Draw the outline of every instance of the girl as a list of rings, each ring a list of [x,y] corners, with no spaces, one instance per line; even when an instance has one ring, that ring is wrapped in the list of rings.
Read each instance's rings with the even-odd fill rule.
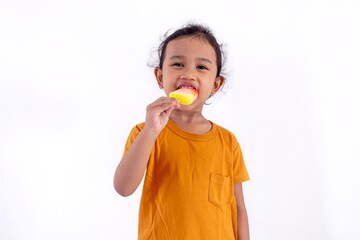
[[[188,88],[195,89],[199,95],[191,105],[180,105],[178,100],[162,96],[147,106],[145,122],[137,125],[133,128],[128,138],[123,156],[116,170],[114,178],[114,187],[121,196],[129,196],[135,191],[141,182],[146,170],[139,212],[138,240],[146,240],[231,240],[235,239],[244,240],[249,240],[249,230],[247,214],[243,196],[242,183],[249,178],[238,141],[230,131],[206,119],[202,113],[203,107],[208,98],[217,93],[224,84],[225,78],[221,75],[223,54],[220,46],[210,30],[204,26],[191,24],[176,31],[167,37],[161,44],[158,50],[159,56],[159,63],[154,71],[158,86],[165,91],[167,97],[171,91],[182,88]]]

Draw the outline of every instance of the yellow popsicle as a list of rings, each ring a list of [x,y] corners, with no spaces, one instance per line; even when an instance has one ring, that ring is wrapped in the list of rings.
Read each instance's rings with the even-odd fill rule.
[[[197,97],[197,92],[195,89],[185,88],[181,88],[179,89],[169,93],[169,97],[174,98],[179,100],[180,104],[186,105],[190,105]]]

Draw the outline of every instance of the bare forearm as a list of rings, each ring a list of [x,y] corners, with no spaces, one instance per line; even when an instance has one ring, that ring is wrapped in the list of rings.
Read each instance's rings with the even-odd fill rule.
[[[249,226],[247,212],[246,208],[243,194],[242,183],[236,183],[234,187],[234,191],[236,200],[237,208],[237,239],[240,240],[248,240],[250,239],[249,235]]]
[[[156,139],[156,134],[149,132],[144,128],[139,134],[132,145],[128,151],[123,157],[121,161],[117,167],[114,178],[114,185],[115,189],[120,195],[124,196],[128,196],[132,194],[136,190],[143,178],[151,151],[154,143]]]
[[[249,240],[250,238],[249,230],[249,226],[247,212],[245,207],[240,207],[242,208],[238,208],[237,222],[238,226],[238,240]]]

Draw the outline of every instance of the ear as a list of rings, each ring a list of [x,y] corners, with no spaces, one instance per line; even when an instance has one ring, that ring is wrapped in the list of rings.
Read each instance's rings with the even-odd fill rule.
[[[154,74],[156,78],[159,88],[162,89],[163,87],[163,76],[162,71],[159,67],[155,67],[154,72]]]
[[[214,95],[217,91],[218,93],[219,88],[220,90],[223,85],[225,80],[226,79],[222,76],[220,75],[217,77],[216,78],[214,82],[214,84],[211,94]]]

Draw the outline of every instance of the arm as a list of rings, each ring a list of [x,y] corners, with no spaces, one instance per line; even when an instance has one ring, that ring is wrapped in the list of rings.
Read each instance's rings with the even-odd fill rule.
[[[144,128],[139,134],[128,151],[123,157],[117,167],[115,172],[114,179],[114,187],[117,192],[122,196],[128,196],[135,192],[141,181],[144,175],[150,153],[154,142],[156,138],[156,136]]]
[[[236,183],[234,187],[235,199],[236,197],[237,211],[237,238],[239,240],[248,240],[250,239],[249,232],[249,226],[247,213],[243,194],[242,183]]]
[[[158,135],[165,126],[169,118],[169,116],[172,110],[180,106],[177,100],[165,97],[161,97],[154,102],[147,106],[147,111],[145,123],[145,126],[136,138],[132,145],[121,160],[116,169],[114,177],[114,188],[121,196],[128,196],[135,192],[135,191],[141,182],[145,172],[151,151],[154,143]]]

